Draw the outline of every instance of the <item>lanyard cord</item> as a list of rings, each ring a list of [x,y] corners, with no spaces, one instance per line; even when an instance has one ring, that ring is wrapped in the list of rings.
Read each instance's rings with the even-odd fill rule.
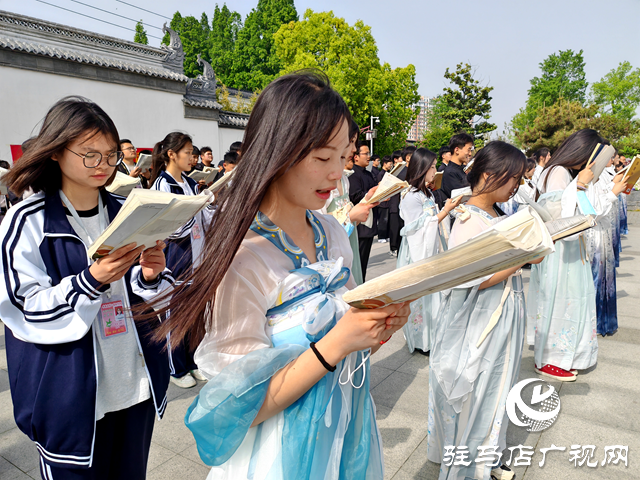
[[[69,211],[74,219],[79,225],[82,229],[88,238],[90,243],[93,243],[93,239],[92,239],[83,222],[79,216],[76,210],[61,189],[60,192],[60,196],[66,207]],[[99,196],[98,202],[99,214],[99,221],[101,233],[105,230],[107,226],[102,198]]]

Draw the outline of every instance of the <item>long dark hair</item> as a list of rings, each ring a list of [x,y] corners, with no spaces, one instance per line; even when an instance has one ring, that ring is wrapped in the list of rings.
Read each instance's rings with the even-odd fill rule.
[[[425,176],[437,158],[435,153],[425,148],[419,148],[413,152],[407,171],[407,182],[414,188],[424,193],[429,197],[433,196],[430,189],[428,189],[425,183]]]
[[[150,180],[151,186],[160,175],[161,171],[166,170],[166,167],[170,161],[168,153],[170,150],[176,153],[184,147],[188,143],[193,143],[191,137],[187,134],[180,132],[171,132],[161,141],[155,144],[152,155],[152,174]],[[179,181],[181,179],[175,179]]]
[[[549,170],[543,182],[543,188],[546,189],[548,179],[553,168],[560,167],[566,168],[572,177],[575,177],[585,166],[598,143],[606,143],[596,130],[590,129],[582,129],[572,134],[561,144],[545,167],[545,170]]]
[[[467,177],[474,195],[490,193],[500,188],[510,179],[516,177],[521,178],[527,170],[527,159],[524,153],[514,146],[508,143],[501,141],[491,141],[478,151],[475,157],[473,167],[469,172]],[[475,189],[480,183],[484,173],[488,176],[482,189],[478,191]]]
[[[156,332],[156,339],[161,342],[167,333],[171,332],[173,345],[177,345],[189,334],[191,347],[196,348],[206,332],[205,326],[211,323],[211,314],[215,299],[213,294],[219,286],[231,264],[248,230],[271,183],[304,158],[313,150],[328,145],[343,121],[351,122],[351,116],[347,105],[338,93],[332,89],[326,75],[319,71],[309,70],[283,76],[271,82],[259,96],[249,119],[242,143],[242,157],[235,170],[233,182],[216,197],[217,212],[205,233],[205,246],[201,256],[201,263],[179,288],[175,289],[171,301],[171,315]]]
[[[88,99],[77,96],[69,96],[60,100],[51,107],[44,119],[41,129],[37,136],[29,139],[28,147],[10,171],[2,179],[14,194],[21,196],[30,186],[34,193],[42,191],[48,194],[59,191],[62,183],[62,176],[59,164],[51,158],[56,154],[59,154],[72,142],[87,135],[93,135],[101,133],[112,140],[116,149],[119,145],[119,136],[115,124],[102,108]],[[110,185],[118,169],[114,169],[112,176],[106,181],[105,186]]]

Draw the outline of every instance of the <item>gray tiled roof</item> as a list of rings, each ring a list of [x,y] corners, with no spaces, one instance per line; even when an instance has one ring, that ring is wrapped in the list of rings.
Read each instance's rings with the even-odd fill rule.
[[[231,126],[241,128],[245,128],[248,123],[249,115],[232,112],[225,112],[220,112],[219,125],[224,126]]]
[[[183,102],[188,105],[194,107],[213,109],[218,110],[222,110],[222,105],[216,101],[211,100],[207,100],[199,98],[198,99],[191,97],[184,97]]]
[[[188,81],[188,77],[180,73],[173,72],[162,64],[167,54],[166,50],[139,44],[38,19],[0,10],[0,47],[17,51],[117,69],[141,74],[184,82]]]

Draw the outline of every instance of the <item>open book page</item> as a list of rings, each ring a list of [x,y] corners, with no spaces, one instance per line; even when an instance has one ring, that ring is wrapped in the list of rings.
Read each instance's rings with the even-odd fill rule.
[[[595,217],[591,215],[579,215],[571,217],[544,222],[554,242],[555,241],[561,239],[582,231],[586,230],[595,226],[596,222]]]
[[[597,182],[600,176],[615,153],[615,148],[610,145],[605,145],[601,150],[595,157],[591,163],[591,169],[594,175],[594,177],[591,183],[594,184]]]
[[[111,185],[107,186],[106,190],[114,194],[126,197],[135,188],[140,187],[141,183],[139,178],[131,177],[130,176],[118,171]]]
[[[194,170],[188,176],[197,182],[202,181],[207,184],[213,181],[217,174],[218,170],[214,168],[208,167],[204,167],[202,171]]]
[[[152,155],[148,154],[140,154],[138,160],[135,166],[139,168],[143,171],[152,167]]]
[[[472,192],[471,187],[462,187],[464,188],[456,189],[452,190],[451,194],[451,198],[452,202],[457,202],[460,198],[460,203],[464,203],[468,201],[472,196]]]
[[[154,246],[157,240],[164,240],[191,220],[196,214],[210,203],[211,195],[186,196],[152,190],[134,189],[130,194],[116,217],[102,234],[89,248],[89,255],[93,258],[97,258],[107,255],[113,250],[133,242],[139,246],[144,244],[147,249]]]
[[[624,192],[626,194],[630,194],[633,187],[640,179],[640,156],[636,156],[632,161],[626,168],[626,173],[623,175],[629,175],[629,179],[627,181],[627,187]]]
[[[413,301],[423,296],[454,287],[515,266],[522,265],[553,252],[554,248],[552,239],[542,220],[532,208],[527,207],[497,223],[492,227],[466,242],[447,251],[401,268],[365,283],[343,295],[344,301],[357,308],[377,308],[390,304]]]
[[[549,212],[543,207],[536,202],[525,193],[519,189],[518,194],[527,204],[537,212],[544,222],[548,222],[553,220],[553,218]]]
[[[0,167],[0,195],[8,195],[8,188],[6,184],[2,179],[2,178],[9,170]]]
[[[367,204],[371,204],[381,202],[386,200],[394,195],[399,193],[410,186],[406,181],[401,180],[389,173],[386,172],[376,191],[369,200],[364,200],[360,203]]]
[[[347,224],[349,220],[348,218],[348,214],[353,207],[353,203],[349,202],[342,207],[329,213],[332,216],[342,225]]]
[[[226,173],[212,185],[207,189],[211,192],[215,193],[224,187],[231,179],[235,171],[235,169],[228,172]]]
[[[406,162],[399,162],[394,166],[390,172],[387,172],[390,174],[396,176],[399,174],[406,165]]]
[[[472,167],[475,160],[475,158],[473,159],[471,159],[468,163],[463,169],[464,172],[467,173],[471,170]]]
[[[441,188],[442,181],[443,177],[443,172],[441,171],[442,172],[437,172],[434,177],[432,184],[433,185],[432,190],[437,190]]]

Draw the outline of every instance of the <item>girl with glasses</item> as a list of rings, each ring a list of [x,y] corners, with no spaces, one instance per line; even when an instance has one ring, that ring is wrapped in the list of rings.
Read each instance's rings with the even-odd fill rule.
[[[164,290],[170,289],[161,240],[155,247],[146,250],[133,244],[125,246],[94,262],[88,256],[87,249],[117,214],[124,199],[111,194],[103,188],[112,181],[123,155],[118,150],[118,133],[111,119],[98,105],[80,97],[66,97],[51,108],[38,135],[14,167],[3,179],[16,194],[20,195],[29,187],[36,193],[12,209],[0,226],[0,266],[6,273],[0,285],[0,316],[5,324],[7,360],[15,418],[19,428],[34,441],[39,452],[41,474],[44,479],[144,478],[155,416],[161,417],[167,404],[166,391],[168,385],[167,356],[161,344],[150,343],[149,337],[158,322],[135,323],[130,313],[132,305],[141,306]]]

